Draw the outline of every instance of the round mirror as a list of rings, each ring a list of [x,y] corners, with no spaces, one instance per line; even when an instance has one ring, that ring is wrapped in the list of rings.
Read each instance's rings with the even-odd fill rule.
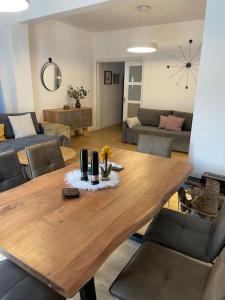
[[[51,58],[49,58],[49,61],[43,65],[45,66],[42,67],[41,76],[41,80],[44,87],[49,91],[53,92],[57,90],[60,86],[62,81],[62,76],[61,71],[57,64],[53,63]]]

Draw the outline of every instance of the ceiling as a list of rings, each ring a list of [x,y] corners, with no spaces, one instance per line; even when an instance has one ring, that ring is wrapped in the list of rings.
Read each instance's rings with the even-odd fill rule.
[[[99,32],[123,29],[128,28],[171,23],[193,20],[204,19],[206,0],[111,0],[97,7],[88,12],[82,12],[65,17],[60,18],[60,21],[64,22],[73,26],[78,27],[91,32]],[[141,12],[137,9],[137,5],[147,4],[152,7],[149,11]]]

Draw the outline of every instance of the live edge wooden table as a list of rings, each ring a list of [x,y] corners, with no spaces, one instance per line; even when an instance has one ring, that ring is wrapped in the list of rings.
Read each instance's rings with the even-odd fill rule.
[[[72,201],[63,201],[61,193],[65,186],[64,179],[66,173],[79,165],[74,164],[62,169],[40,177],[12,190],[0,194],[0,252],[19,266],[65,297],[72,297],[80,290],[81,299],[95,299],[94,283],[93,278],[96,272],[108,257],[118,246],[155,216],[186,179],[192,170],[192,165],[185,162],[119,149],[113,149],[112,161],[118,162],[124,166],[124,170],[120,172],[121,182],[119,186],[112,189],[95,192],[81,191],[80,199]]]

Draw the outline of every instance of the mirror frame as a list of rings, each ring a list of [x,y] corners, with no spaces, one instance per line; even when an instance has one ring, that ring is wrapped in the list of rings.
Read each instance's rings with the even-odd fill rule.
[[[51,57],[47,60],[49,61],[47,62],[42,66],[41,73],[41,80],[42,84],[46,90],[50,92],[54,92],[59,89],[62,83],[62,74],[61,70],[57,64],[53,62],[53,61]],[[61,82],[60,84],[54,91],[49,89],[46,85],[44,81],[44,73],[47,67],[51,65],[55,65],[60,71],[61,75]]]

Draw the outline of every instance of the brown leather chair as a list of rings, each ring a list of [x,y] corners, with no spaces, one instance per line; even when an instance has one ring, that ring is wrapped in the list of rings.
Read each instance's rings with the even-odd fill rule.
[[[157,300],[155,299],[165,300],[225,300],[225,288],[224,284],[225,272],[225,250],[223,250],[214,265],[204,264],[159,245],[152,242],[145,242],[113,283],[110,289],[111,294],[119,300]]]
[[[138,146],[137,148],[139,152],[141,152],[145,153],[159,156],[171,158],[172,144],[172,139],[170,138],[158,136],[148,135],[144,134],[140,134],[138,140]]]
[[[30,169],[31,177],[34,178],[59,169],[65,167],[65,163],[63,159],[62,153],[60,149],[59,142],[57,141],[51,141],[41,144],[34,145],[26,148],[25,148]]]
[[[0,192],[2,192],[10,189],[20,185],[26,182],[22,170],[17,154],[15,150],[12,150],[0,153]]]

